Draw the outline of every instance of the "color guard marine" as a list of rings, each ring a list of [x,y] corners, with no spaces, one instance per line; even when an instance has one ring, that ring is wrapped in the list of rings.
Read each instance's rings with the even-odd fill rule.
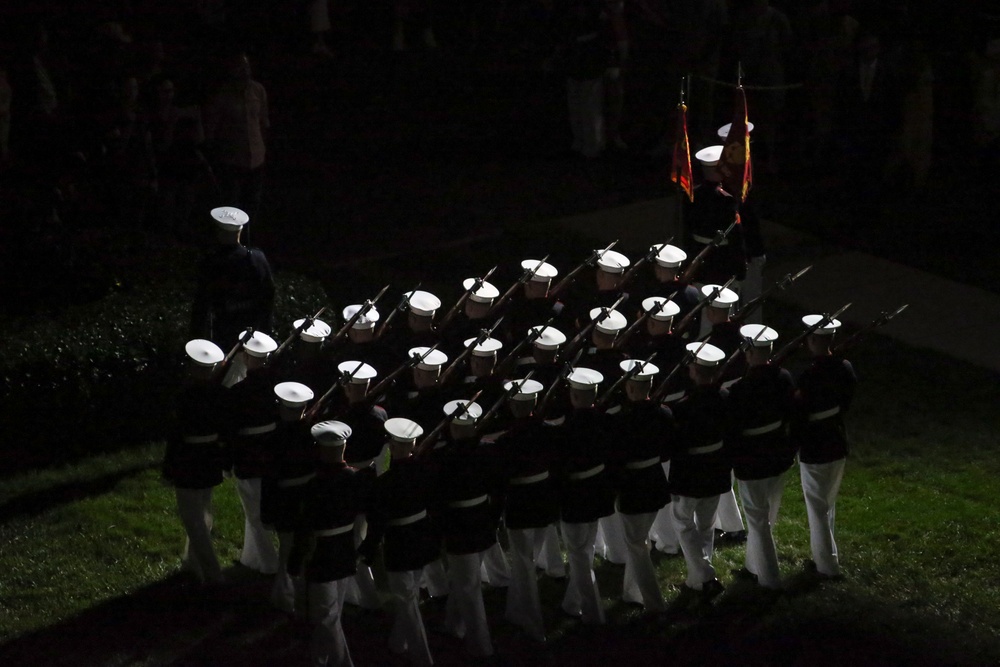
[[[738,283],[746,278],[747,260],[744,236],[738,217],[738,201],[723,189],[717,166],[723,150],[722,144],[705,148],[696,153],[695,157],[701,164],[704,181],[695,188],[694,201],[690,203],[685,202],[684,217],[687,223],[688,236],[686,244],[688,255],[697,256],[709,245],[715,246],[703,258],[693,275],[689,279],[695,284],[722,283],[734,275]],[[723,239],[717,236],[729,230]]]

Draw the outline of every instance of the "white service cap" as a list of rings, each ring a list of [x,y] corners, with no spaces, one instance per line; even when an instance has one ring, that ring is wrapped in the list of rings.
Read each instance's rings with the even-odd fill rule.
[[[416,367],[423,370],[434,370],[448,362],[448,355],[436,348],[428,354]],[[423,356],[429,349],[426,345],[412,348],[407,352],[410,358]]]
[[[411,442],[418,438],[424,433],[424,429],[416,422],[409,419],[396,417],[386,420],[384,427],[392,440],[399,442]]]
[[[492,337],[488,337],[471,351],[474,356],[481,356],[488,357],[494,354],[503,347],[502,342]],[[477,338],[472,338],[464,340],[464,346],[468,347],[472,345],[476,342]]]
[[[343,446],[352,433],[351,427],[346,423],[334,420],[330,420],[317,423],[310,428],[312,436],[317,443],[322,446]]]
[[[644,312],[650,312],[657,308],[658,304],[663,304],[657,312],[651,316],[652,319],[662,321],[670,320],[680,312],[679,305],[665,297],[656,296],[646,298],[642,301],[641,306]]]
[[[254,357],[265,357],[270,353],[275,351],[278,346],[277,342],[269,335],[260,331],[254,331],[252,335],[243,343],[243,347],[247,354]]]
[[[727,139],[731,129],[732,123],[727,123],[719,128],[717,132],[719,138],[724,141]],[[754,123],[748,121],[747,125],[748,133],[753,131],[754,127]]]
[[[359,360],[349,360],[338,363],[338,371],[351,375],[351,383],[360,383],[368,382],[377,375],[377,371],[370,365]],[[362,366],[358,370],[358,364]]]
[[[612,250],[607,250],[602,252],[598,250],[601,253],[597,261],[597,267],[606,272],[615,274],[622,273],[630,264],[630,260],[622,253]]]
[[[475,302],[484,303],[490,303],[499,296],[499,290],[491,283],[484,280],[480,288],[470,294],[468,298]],[[463,281],[463,289],[468,290],[472,288],[476,281],[476,278],[468,278]]]
[[[405,295],[409,296],[409,307],[412,313],[419,316],[432,316],[441,306],[441,302],[439,298],[428,292],[421,290],[406,292]]]
[[[443,407],[444,414],[449,416],[467,405],[469,406],[462,415],[454,420],[458,424],[470,424],[475,422],[483,413],[482,407],[477,403],[464,400],[453,400],[446,403]]]
[[[607,334],[615,334],[627,326],[627,321],[624,315],[616,310],[610,310],[605,318],[600,322],[596,324],[597,331]],[[592,320],[597,319],[602,313],[604,309],[600,308],[595,308],[590,310],[589,315]]]
[[[694,342],[686,344],[686,350],[695,354],[694,362],[698,365],[709,367],[713,367],[718,365],[724,360],[726,356],[724,351],[714,345]]]
[[[322,342],[325,338],[329,336],[332,330],[331,326],[325,322],[319,319],[314,319],[311,325],[305,329],[300,334],[300,339],[305,342]],[[305,322],[305,318],[301,318],[293,321],[293,328],[297,328]]]
[[[729,308],[738,302],[739,298],[738,294],[729,288],[722,288],[709,305],[709,306],[719,308]],[[707,284],[701,287],[703,298],[708,298],[721,285]]]
[[[249,217],[247,213],[236,207],[225,206],[212,209],[210,214],[218,228],[229,231],[236,231],[240,229],[249,222]]]
[[[657,265],[666,268],[675,268],[680,266],[687,258],[687,253],[678,247],[670,244],[664,244],[658,251],[654,258]],[[656,246],[652,246],[650,250],[656,249]]]
[[[754,347],[769,347],[779,336],[776,330],[761,324],[750,324],[740,327],[740,334],[751,341]]]
[[[815,334],[822,335],[833,335],[842,324],[838,319],[833,319],[832,321],[814,331]],[[802,322],[808,327],[812,327],[825,318],[825,316],[820,314],[811,314],[802,317]]]
[[[516,382],[518,386],[517,392],[512,396],[512,400],[531,400],[542,391],[544,387],[541,382],[531,379],[506,381],[503,386],[505,391],[509,392]]]
[[[659,372],[660,368],[650,362],[645,362],[639,359],[626,359],[619,363],[620,368],[626,373],[630,372],[634,366],[641,365],[641,369],[632,376],[632,379],[639,382],[652,380],[650,379]]]
[[[535,339],[533,344],[540,349],[556,349],[561,345],[565,343],[567,338],[561,331],[551,326],[546,326],[540,335]],[[529,335],[542,327],[542,325],[537,325],[529,329]]]
[[[295,382],[282,382],[274,386],[274,391],[282,405],[293,408],[300,407],[312,400],[314,396],[314,392],[307,386],[301,383]]]
[[[369,329],[374,327],[376,322],[380,320],[380,315],[374,304],[366,313],[358,318],[352,326],[355,329]],[[362,309],[363,304],[353,304],[343,308],[342,315],[345,323],[351,319],[358,311]]]
[[[714,145],[702,149],[695,154],[695,158],[704,166],[716,166],[721,158],[723,147],[722,145]]]
[[[204,339],[194,339],[187,342],[185,346],[185,351],[189,358],[197,364],[203,366],[212,366],[224,360],[225,355],[221,349],[214,342]]]
[[[521,262],[521,268],[527,271],[534,270],[537,265],[539,267],[530,280],[541,282],[547,282],[558,275],[558,270],[551,264],[544,262],[539,266],[539,259],[526,259]]]
[[[587,368],[578,368],[573,369],[566,379],[571,388],[580,389],[590,389],[594,388],[602,382],[604,378],[603,374],[595,370]]]

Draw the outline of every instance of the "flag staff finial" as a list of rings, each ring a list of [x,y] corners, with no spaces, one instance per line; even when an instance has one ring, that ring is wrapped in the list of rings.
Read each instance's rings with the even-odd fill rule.
[[[680,94],[680,105],[684,105],[686,101],[685,98],[685,84],[687,77],[682,75],[681,79]]]
[[[738,60],[738,75],[737,77],[738,87],[742,87],[743,71],[742,66],[742,62]]]

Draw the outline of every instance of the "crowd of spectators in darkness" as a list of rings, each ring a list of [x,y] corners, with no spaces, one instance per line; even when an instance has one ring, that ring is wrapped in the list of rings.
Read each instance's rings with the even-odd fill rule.
[[[500,57],[468,60],[486,67],[510,55],[565,85],[572,128],[593,133],[580,153],[592,158],[606,151],[669,155],[673,124],[665,121],[663,137],[632,137],[628,110],[642,101],[629,95],[629,64],[637,49],[654,47],[665,55],[663,85],[673,88],[682,74],[689,74],[692,148],[715,142],[714,130],[728,119],[731,82],[740,63],[751,111],[758,168],[777,174],[788,162],[841,164],[843,177],[869,192],[890,183],[919,188],[931,169],[935,92],[942,69],[933,66],[945,50],[966,71],[968,138],[995,165],[1000,133],[1000,41],[1000,18],[979,11],[965,22],[981,21],[976,40],[961,44],[930,42],[927,20],[917,21],[905,0],[795,0],[445,0],[246,0],[104,0],[88,4],[51,0],[4,9],[0,17],[0,168],[7,185],[2,188],[4,245],[23,248],[24,236],[57,230],[151,224],[189,241],[200,213],[217,203],[242,205],[256,218],[262,197],[268,90],[253,79],[245,48],[256,44],[322,60],[336,58],[338,49],[378,49],[405,58],[408,51],[432,50],[444,57],[489,52]],[[241,138],[234,135],[232,102],[239,94],[255,100],[258,126]],[[581,42],[581,30],[598,32],[597,43]],[[958,11],[938,10],[938,15],[955,22]],[[647,41],[629,45],[634,33]]]

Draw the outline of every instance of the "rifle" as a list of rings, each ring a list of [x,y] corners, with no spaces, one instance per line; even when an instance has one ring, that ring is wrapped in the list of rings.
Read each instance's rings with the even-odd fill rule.
[[[867,326],[857,331],[844,341],[840,343],[833,348],[832,353],[839,354],[859,340],[866,334],[874,329],[885,325],[895,317],[903,312],[908,306],[908,304],[904,304],[891,313],[884,311]]]
[[[369,391],[368,396],[373,400],[379,396],[399,375],[408,369],[414,367],[422,361],[433,351],[438,347],[439,343],[436,343],[429,348],[421,355],[414,354],[406,361],[384,378],[373,388]]]
[[[756,335],[752,339],[744,337],[737,348],[726,360],[721,366],[718,373],[720,379],[724,376],[729,367],[731,367],[739,356],[752,346],[766,331],[767,327],[762,326]]]
[[[601,308],[601,313],[590,321],[567,345],[564,354],[570,354],[590,333],[597,325],[609,317],[611,311],[613,311],[628,298],[628,294],[623,292],[619,296],[615,303],[609,308]]]
[[[694,318],[700,311],[711,303],[723,290],[728,288],[735,280],[735,276],[732,276],[724,285],[718,286],[705,298],[700,301],[684,316],[672,330],[677,336],[681,335],[692,322]]]
[[[574,280],[576,275],[586,266],[593,267],[605,252],[612,249],[618,242],[617,239],[602,250],[594,250],[591,255],[569,273],[553,288],[549,292],[549,297],[554,297],[558,294]]]
[[[442,430],[454,421],[467,413],[470,407],[479,397],[484,390],[478,390],[470,399],[460,406],[450,414],[446,415],[444,419],[439,422],[431,432],[426,435],[416,448],[414,452],[414,456],[418,456],[423,453],[426,449],[436,441]]]
[[[408,309],[410,297],[421,287],[422,282],[419,282],[417,286],[411,291],[404,293],[400,301],[394,309],[389,314],[375,333],[373,338],[378,339],[385,333],[393,319],[398,313]]]
[[[633,333],[644,323],[650,318],[654,316],[664,308],[667,302],[671,300],[677,293],[675,290],[669,297],[657,302],[653,308],[644,313],[617,338],[613,345],[613,349],[618,349],[624,346]]]
[[[493,305],[487,315],[491,315],[502,307],[503,304],[512,297],[514,292],[518,286],[523,285],[532,279],[537,272],[545,263],[549,257],[547,254],[544,258],[538,261],[534,268],[524,270],[521,277],[510,286],[507,290]]]
[[[584,350],[581,348],[573,359],[566,362],[560,372],[560,375],[555,379],[543,398],[536,411],[538,415],[544,415],[545,409],[554,394],[554,390],[569,376],[583,354]]]
[[[356,367],[350,373],[342,372],[338,378],[333,384],[303,415],[303,420],[310,421],[318,415],[321,407],[332,395],[336,389],[345,385],[364,367],[365,362],[359,361]]]
[[[703,248],[695,258],[690,263],[681,276],[680,281],[685,283],[689,282],[700,266],[705,260],[709,253],[723,243],[728,236],[735,228],[739,221],[739,214],[737,213],[733,221],[725,231],[719,231],[710,243]]]
[[[614,395],[620,387],[624,386],[627,381],[632,379],[644,369],[647,364],[651,363],[652,359],[657,356],[658,352],[653,352],[646,360],[636,363],[613,384],[603,395],[599,396],[595,402],[595,407],[603,407]]]
[[[503,377],[511,365],[515,363],[518,357],[516,355],[527,345],[534,343],[553,322],[556,317],[553,316],[544,324],[540,327],[533,327],[525,338],[523,338],[503,360],[497,364],[495,374],[499,377]]]
[[[498,267],[495,266],[489,270],[485,276],[475,279],[471,286],[467,289],[440,321],[436,328],[439,332],[444,330],[458,312],[458,310],[472,294],[481,288],[484,282],[488,280]]]
[[[524,385],[535,374],[533,369],[523,379],[512,381],[511,386],[501,397],[497,399],[485,414],[480,419],[477,425],[477,433],[483,430],[488,421],[493,417],[503,404],[517,394]]]
[[[772,357],[769,363],[773,365],[779,365],[783,363],[806,338],[820,328],[827,325],[835,319],[853,304],[847,303],[838,310],[833,315],[825,315],[814,324],[810,326],[776,353]]]
[[[343,326],[328,342],[328,344],[333,344],[345,335],[358,320],[370,311],[389,288],[389,283],[372,299],[366,300],[362,306]]]
[[[809,265],[801,270],[794,274],[789,273],[774,284],[770,288],[754,299],[743,305],[738,312],[731,316],[731,320],[737,322],[742,322],[758,308],[777,290],[784,291],[793,283],[811,269],[813,265]]]
[[[480,332],[473,343],[465,347],[461,354],[444,370],[439,378],[438,383],[444,385],[446,381],[460,364],[463,361],[472,353],[475,347],[481,344],[490,337],[504,318],[500,316],[489,330],[481,328]]]
[[[271,356],[272,360],[277,357],[297,338],[301,335],[301,333],[313,325],[314,321],[320,317],[326,310],[326,306],[324,306],[313,316],[304,318],[303,322],[299,326],[294,328],[292,332],[275,351]]]
[[[621,290],[633,278],[640,267],[645,264],[653,260],[661,250],[673,240],[673,236],[666,242],[652,246],[648,252],[628,269],[623,276],[618,286]]]
[[[228,352],[218,367],[219,369],[226,367],[239,350],[254,334],[254,327],[248,327],[240,337],[237,342]]]
[[[702,342],[694,351],[687,350],[681,359],[667,375],[657,388],[651,395],[651,400],[658,402],[662,399],[670,382],[677,373],[695,359],[702,349],[707,344],[707,340]]]

